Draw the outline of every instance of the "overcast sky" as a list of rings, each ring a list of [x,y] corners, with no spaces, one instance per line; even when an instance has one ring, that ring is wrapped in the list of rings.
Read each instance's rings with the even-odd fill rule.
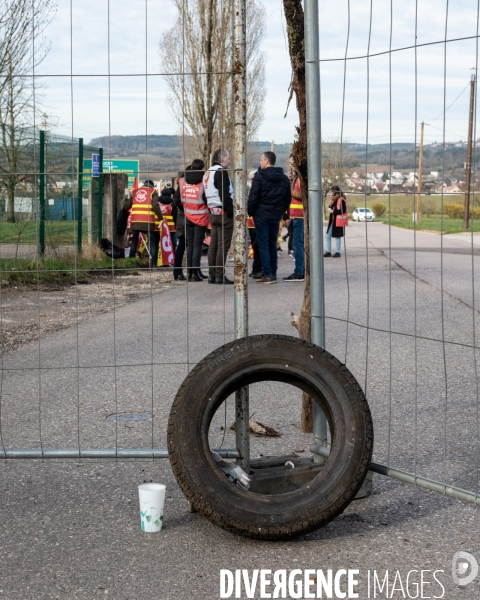
[[[447,0],[349,0],[319,0],[320,30],[322,134],[324,139],[343,139],[353,142],[383,143],[389,142],[391,129],[393,142],[418,140],[420,121],[425,120],[425,143],[443,140],[443,109],[460,96],[445,114],[445,137],[447,141],[466,140],[467,134],[470,69],[477,67],[478,0],[450,0],[446,19]],[[43,86],[40,97],[47,107],[47,112],[59,118],[58,132],[89,139],[103,135],[177,134],[178,129],[166,102],[167,87],[164,77],[160,76],[159,42],[162,32],[171,27],[176,15],[171,0],[98,0],[72,0],[72,13],[69,0],[58,0],[58,11],[45,34],[51,43],[51,51],[37,71],[37,82]],[[297,118],[294,102],[284,119],[291,72],[285,37],[285,28],[281,0],[264,0],[266,12],[266,34],[263,44],[266,60],[267,88],[265,102],[265,118],[257,139],[283,143],[292,141]],[[475,38],[446,44],[435,44],[417,48],[416,61],[414,48],[364,59],[370,42],[370,55],[389,50],[392,23],[392,49],[414,45],[416,29],[418,45],[446,39]],[[344,59],[346,52],[351,61],[332,61],[327,59]],[[152,74],[147,78],[133,76],[146,72]],[[108,31],[110,31],[110,51],[108,51]],[[344,76],[346,84],[343,102]]]

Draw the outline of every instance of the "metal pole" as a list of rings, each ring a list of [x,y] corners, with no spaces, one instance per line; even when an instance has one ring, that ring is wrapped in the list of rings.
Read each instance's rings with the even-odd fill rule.
[[[83,194],[83,138],[79,138],[78,162],[77,185],[77,249],[78,253],[82,253],[82,230],[83,208],[83,202],[82,198]]]
[[[304,7],[305,40],[306,83],[307,156],[308,170],[308,211],[310,266],[311,328],[311,341],[321,347],[325,349],[325,316],[323,245],[323,204],[321,164],[321,125],[320,102],[319,49],[319,29],[318,0],[305,0]],[[313,414],[314,422],[313,426],[314,444],[325,446],[327,437],[327,424],[325,416],[316,402],[313,402]],[[313,460],[322,461],[316,454]]]
[[[475,96],[475,87],[476,79],[475,75],[472,75],[471,84],[469,116],[468,139],[467,152],[466,171],[466,186],[464,204],[464,213],[463,228],[468,230],[469,224],[470,200],[471,186],[472,158],[472,146],[473,128]]]
[[[99,167],[98,190],[98,242],[103,238],[103,148],[98,148],[99,158]]]
[[[419,155],[418,180],[418,185],[416,206],[415,211],[415,219],[416,225],[420,223],[421,197],[422,180],[423,158],[423,152],[424,130],[424,123],[422,120],[421,125],[420,150]]]
[[[438,493],[467,502],[480,505],[480,495],[457,487],[447,485],[443,483],[427,478],[412,474],[377,463],[371,462],[369,465],[369,470],[382,475]],[[310,451],[326,458],[330,455],[330,448],[322,446],[311,446]]]
[[[39,167],[39,245],[39,255],[42,260],[44,258],[45,250],[45,131],[40,131]]]
[[[246,11],[245,0],[234,0],[233,7],[235,16],[234,25],[233,92],[234,98],[234,151],[233,155],[234,175],[234,276],[235,283],[234,296],[235,324],[235,339],[248,336],[247,263],[247,232],[246,223],[247,219],[246,202]],[[236,395],[236,442],[241,458],[238,462],[248,473],[250,460],[249,407],[248,387],[237,390]]]
[[[38,449],[0,449],[0,459],[50,459],[83,458],[137,458],[141,459],[156,458],[168,458],[168,448],[106,448],[84,449],[81,450],[68,448],[62,449],[36,448]],[[238,453],[236,449],[213,449],[224,458],[234,458],[238,457]]]

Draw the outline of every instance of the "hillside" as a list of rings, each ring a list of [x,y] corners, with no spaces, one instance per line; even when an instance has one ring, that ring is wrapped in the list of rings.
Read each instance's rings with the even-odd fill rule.
[[[105,155],[120,158],[132,158],[140,160],[140,169],[144,171],[173,174],[182,169],[184,165],[183,150],[180,137],[173,135],[145,135],[127,136],[115,135],[110,138],[106,136],[93,139],[88,144],[104,148]],[[365,144],[348,143],[344,150],[344,163],[347,169],[370,170],[369,165],[391,165],[392,170],[413,171],[418,165],[418,144],[415,153],[415,145],[411,143],[393,143],[390,149],[390,144],[369,144],[367,149]],[[454,177],[460,180],[465,179],[464,163],[466,159],[466,148],[449,145],[444,149],[440,146],[434,144],[424,146],[423,166],[424,174],[433,171],[445,172],[445,177]],[[256,168],[261,153],[271,148],[270,141],[258,141],[249,143],[247,155],[248,169]],[[275,144],[274,149],[277,155],[277,163],[286,169],[292,144]],[[480,152],[474,152],[475,164],[480,166]],[[327,147],[332,145],[326,142]],[[364,168],[367,160],[367,169]]]

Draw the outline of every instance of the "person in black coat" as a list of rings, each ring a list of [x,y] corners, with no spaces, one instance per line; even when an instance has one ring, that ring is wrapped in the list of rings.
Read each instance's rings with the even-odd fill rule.
[[[343,196],[339,186],[332,186],[330,189],[332,195],[328,209],[329,215],[329,221],[326,234],[326,251],[323,257],[331,257],[331,244],[332,236],[336,241],[336,251],[333,257],[340,257],[341,243],[341,239],[344,235],[345,227],[337,225],[337,217],[343,215],[347,214],[346,198]]]
[[[176,229],[177,245],[175,251],[175,256],[173,272],[175,280],[183,281],[187,280],[183,273],[182,267],[183,259],[186,247],[185,226],[185,217],[181,200],[180,188],[182,179],[185,175],[184,172],[179,172],[177,179],[177,186],[174,197],[174,203],[176,211],[176,217],[175,221]]]
[[[173,224],[176,228],[178,210],[176,205],[174,201],[174,196],[175,192],[172,188],[164,187],[161,192],[159,199],[160,204],[168,205],[172,205],[171,218],[172,216]],[[176,230],[171,230],[171,222],[167,217],[167,225],[168,223],[172,241],[173,248],[175,251],[177,244],[177,239]]]
[[[282,168],[274,166],[276,161],[276,155],[272,152],[265,152],[260,158],[260,168],[254,176],[248,199],[248,214],[254,218],[256,236],[261,258],[263,277],[256,282],[269,284],[277,282],[277,240],[280,221],[283,215],[289,208],[291,197],[290,183]]]

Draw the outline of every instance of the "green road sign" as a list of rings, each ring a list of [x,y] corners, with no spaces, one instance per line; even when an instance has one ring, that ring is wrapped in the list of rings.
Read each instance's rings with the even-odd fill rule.
[[[134,180],[136,176],[138,181],[139,164],[139,160],[129,160],[115,159],[109,160],[103,159],[102,163],[103,165],[103,173],[126,173],[128,176],[128,186],[131,190]],[[83,159],[83,177],[82,186],[84,190],[89,188],[92,176],[92,159]]]

